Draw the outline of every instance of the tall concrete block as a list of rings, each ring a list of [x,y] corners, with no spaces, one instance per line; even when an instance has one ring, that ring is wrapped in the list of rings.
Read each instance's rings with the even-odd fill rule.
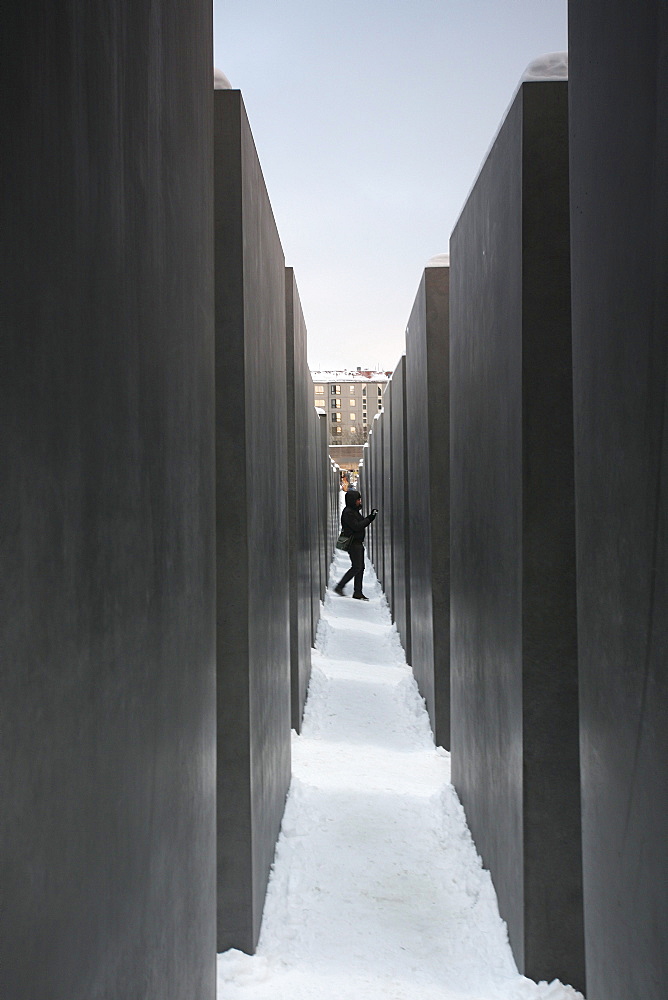
[[[658,1000],[666,995],[668,952],[666,948],[668,852],[668,685],[668,584],[666,384],[668,365],[668,120],[665,99],[667,84],[668,9],[657,0],[635,7],[584,0],[570,5],[570,109],[574,398],[576,461],[583,847],[588,997],[592,1000]]]
[[[290,606],[291,721],[294,729],[300,732],[311,667],[312,600],[311,555],[312,538],[310,533],[308,483],[311,468],[309,441],[310,422],[313,409],[313,384],[306,357],[306,328],[293,268],[286,268],[286,304],[287,422],[287,493],[285,499],[285,511],[288,523],[287,574],[286,582]],[[278,509],[282,509],[282,499],[278,496]]]
[[[365,475],[366,491],[362,493],[362,503],[368,510],[376,506],[375,485],[375,476],[376,454],[374,429],[378,422],[374,418],[367,438],[368,452],[368,464],[365,468]],[[365,537],[366,549],[368,555],[375,567],[375,541],[376,521],[367,530]]]
[[[319,474],[320,433],[320,421],[317,409],[311,408],[308,438],[309,471],[306,486],[309,498],[308,507],[308,519],[311,544],[310,553],[311,574],[312,644],[315,640],[320,614],[320,607],[324,586],[324,567],[322,529],[320,513],[321,495],[321,478]]]
[[[567,82],[522,83],[455,228],[451,242],[451,465],[452,729],[453,781],[461,797],[478,850],[490,870],[519,968],[533,979],[558,979],[584,988],[578,727],[569,243]]]
[[[385,512],[385,450],[384,446],[385,438],[385,426],[382,410],[376,422],[374,442],[377,454],[376,500],[372,505]],[[385,558],[386,554],[384,541],[385,529],[385,517],[377,519],[375,534],[375,566],[381,585],[385,588]]]
[[[321,560],[321,586],[320,599],[324,600],[325,591],[327,586],[331,560],[329,520],[329,482],[330,462],[328,450],[328,429],[326,413],[319,413],[317,462],[318,460],[320,534],[321,540],[320,550]]]
[[[92,997],[140,997],[152,1000],[213,1000],[215,991],[215,626],[213,430],[212,71],[210,4],[159,7],[145,0],[103,0],[94,4],[38,2],[4,9],[0,59],[3,128],[9,138],[2,155],[0,414],[2,556],[0,570],[0,783],[2,789],[0,993],[4,999],[88,1000]]]
[[[392,527],[394,513],[392,502],[392,484],[394,472],[392,465],[393,452],[392,447],[392,385],[390,380],[385,388],[384,401],[383,424],[383,492],[382,531],[384,558],[384,577],[383,586],[393,617],[394,615],[394,567],[393,560]]]
[[[216,405],[218,674],[218,949],[233,947],[252,953],[258,938],[266,888],[290,778],[290,664],[287,548],[289,511],[277,509],[277,497],[287,498],[287,426],[285,275],[283,254],[240,92],[222,89],[214,94],[216,320]]]
[[[408,542],[409,515],[411,497],[407,475],[407,459],[405,368],[405,357],[402,356],[392,376],[391,416],[392,422],[392,478],[391,483],[392,509],[393,591],[393,616],[409,663],[411,663],[410,618],[410,554]]]
[[[420,691],[426,702],[436,743],[450,748],[450,728],[449,467],[449,267],[428,266],[423,274],[406,332],[406,426],[409,482],[410,618],[412,665]]]

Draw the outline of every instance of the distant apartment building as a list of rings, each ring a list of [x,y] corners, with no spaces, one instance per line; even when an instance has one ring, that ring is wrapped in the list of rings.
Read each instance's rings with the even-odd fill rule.
[[[382,407],[383,392],[391,372],[381,372],[365,370],[358,368],[354,371],[320,371],[312,372],[314,387],[314,404],[326,412],[329,431],[328,439],[330,445],[363,445],[367,439],[369,429],[374,416]]]

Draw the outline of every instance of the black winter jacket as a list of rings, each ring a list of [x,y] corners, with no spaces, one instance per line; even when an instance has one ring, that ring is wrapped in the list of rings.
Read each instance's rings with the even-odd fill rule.
[[[341,524],[344,535],[352,536],[353,541],[364,543],[365,528],[374,521],[376,516],[375,514],[371,514],[364,518],[355,504],[360,497],[359,492],[352,490],[348,490],[346,494],[346,505],[341,515]]]

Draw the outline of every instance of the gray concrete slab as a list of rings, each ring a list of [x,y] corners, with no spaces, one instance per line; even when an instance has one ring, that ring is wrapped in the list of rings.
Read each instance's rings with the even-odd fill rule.
[[[574,402],[577,499],[578,591],[587,996],[592,1000],[664,1000],[668,978],[668,897],[665,888],[668,871],[668,699],[666,683],[668,640],[668,538],[666,529],[668,449],[665,422],[668,355],[668,115],[666,110],[668,25],[666,4],[653,0],[638,6],[584,0],[569,5]]]
[[[459,219],[451,240],[451,504],[452,736],[453,780],[465,807],[476,845],[490,870],[519,968],[533,979],[555,979],[584,988],[578,714],[569,248],[567,83],[527,82],[520,87]]]
[[[212,50],[210,5],[160,7],[143,0],[95,4],[37,2],[4,9],[1,51],[4,147],[2,168],[0,398],[2,563],[0,571],[0,736],[2,933],[0,937],[0,992],[5,1000],[87,1000],[98,997],[214,1000],[215,994],[215,707],[212,170]]]
[[[277,497],[287,498],[287,419],[285,279],[284,257],[240,92],[222,89],[214,94],[216,335],[217,601],[218,623],[218,950],[235,947],[253,953],[258,939],[268,877],[290,779],[290,662],[287,546],[289,521],[285,510],[277,509]]]
[[[424,271],[406,331],[406,422],[409,492],[408,501],[410,568],[411,659],[420,692],[425,697],[436,742],[450,748],[450,637],[449,567],[449,272],[447,267],[428,266]]]
[[[392,399],[391,406],[392,428],[392,521],[393,577],[393,615],[407,658],[407,662],[411,663],[410,620],[410,561],[408,521],[410,499],[407,472],[406,402],[405,379],[405,357],[402,356],[392,376]]]
[[[383,487],[382,536],[383,540],[384,566],[383,587],[392,613],[394,616],[394,560],[392,530],[392,525],[394,516],[392,483],[394,474],[392,440],[393,429],[392,424],[392,385],[390,380],[384,391],[383,434],[383,468],[384,472]]]
[[[311,561],[311,546],[316,544],[310,535],[309,498],[308,482],[313,462],[310,454],[309,433],[313,410],[313,384],[306,357],[307,332],[293,268],[286,268],[287,437],[287,492],[284,509],[288,524],[287,572],[286,583],[290,606],[291,719],[292,727],[299,733],[311,669],[312,598]],[[282,498],[278,496],[279,513],[283,510]]]

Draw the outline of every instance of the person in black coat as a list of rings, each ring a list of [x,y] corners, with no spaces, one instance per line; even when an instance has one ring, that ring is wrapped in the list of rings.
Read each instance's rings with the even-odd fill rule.
[[[369,600],[362,594],[362,584],[364,569],[364,537],[366,527],[374,521],[378,511],[374,508],[369,516],[363,517],[360,510],[362,502],[360,492],[348,489],[345,496],[345,506],[341,516],[341,524],[343,533],[351,539],[348,551],[352,564],[350,568],[335,587],[334,592],[343,597],[343,587],[354,577],[354,585],[353,598],[364,601]]]

